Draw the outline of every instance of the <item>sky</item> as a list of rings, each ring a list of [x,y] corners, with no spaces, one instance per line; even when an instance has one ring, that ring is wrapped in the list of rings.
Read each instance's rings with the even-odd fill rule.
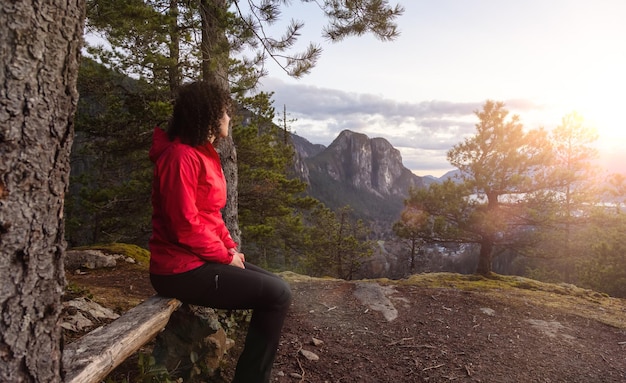
[[[401,152],[404,165],[418,175],[440,176],[454,168],[445,160],[448,149],[475,133],[476,111],[481,110],[486,100],[502,101],[511,114],[517,114],[526,129],[557,127],[566,115],[575,111],[583,116],[587,125],[597,129],[600,137],[597,143],[601,156],[601,166],[608,171],[626,173],[626,122],[623,110],[626,103],[626,0],[517,0],[399,0],[405,11],[397,22],[401,36],[391,42],[382,42],[371,36],[351,37],[337,43],[326,42],[320,34],[325,22],[315,4],[294,1],[283,12],[283,25],[292,18],[305,22],[298,49],[313,41],[324,49],[320,59],[310,74],[298,79],[292,79],[273,63],[266,64],[270,74],[262,79],[259,90],[274,92],[274,105],[278,113],[286,108],[292,131],[315,144],[329,145],[344,129],[386,139]],[[274,30],[282,31],[281,23]]]

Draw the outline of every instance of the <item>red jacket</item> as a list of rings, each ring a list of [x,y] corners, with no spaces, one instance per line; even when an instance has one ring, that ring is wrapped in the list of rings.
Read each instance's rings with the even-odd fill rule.
[[[228,250],[237,247],[223,221],[221,211],[226,202],[226,183],[218,154],[210,143],[203,146],[193,147],[182,143],[177,139],[169,141],[167,134],[159,128],[155,128],[149,156],[154,165],[154,175],[152,191],[152,227],[153,231],[149,243],[150,253],[150,270],[151,274],[166,275],[177,274],[197,268],[207,262],[215,262],[229,264],[233,259]]]

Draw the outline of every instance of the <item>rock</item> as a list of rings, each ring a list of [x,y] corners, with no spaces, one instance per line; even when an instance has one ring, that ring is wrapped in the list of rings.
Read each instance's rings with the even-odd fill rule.
[[[316,338],[312,338],[311,340],[311,344],[317,347],[319,347],[324,343],[323,341]]]
[[[97,250],[66,250],[64,265],[66,270],[73,270],[81,268],[95,269],[100,268],[108,268],[115,267],[117,263],[116,259],[124,256],[105,254],[104,252]]]
[[[67,330],[74,332],[80,332],[93,326],[94,326],[94,323],[80,312],[77,311],[72,314],[65,316],[61,324],[61,327]]]
[[[390,322],[394,320],[398,317],[398,311],[388,297],[397,292],[393,286],[382,286],[376,283],[368,282],[356,283],[356,288],[354,292],[355,297],[359,300],[361,304],[366,305],[373,310],[381,312],[386,320]]]
[[[308,167],[308,176],[314,173],[321,173],[334,181],[351,186],[361,192],[366,192],[379,197],[387,198],[392,197],[405,199],[410,186],[420,186],[425,185],[420,176],[414,175],[410,170],[403,166],[400,151],[392,146],[388,141],[382,138],[372,138],[360,133],[344,130],[339,135],[329,146],[310,158],[305,162]]]
[[[83,297],[82,297],[64,303],[64,313],[61,325],[64,329],[75,332],[80,332],[95,325],[94,321],[98,322],[118,319],[120,316],[111,310]]]
[[[312,352],[307,350],[301,349],[300,352],[304,357],[311,361],[315,361],[319,360],[319,356],[316,354]]]
[[[112,310],[102,306],[95,302],[83,297],[66,302],[66,306],[75,308],[77,310],[87,313],[94,318],[99,320],[106,319],[114,320],[120,317]]]
[[[213,309],[199,306],[183,305],[180,309],[174,312],[164,330],[157,337],[153,355],[158,366],[163,366],[172,374],[180,377],[185,381],[193,381],[201,373],[203,377],[211,377],[215,375],[225,354],[233,346],[234,341],[228,338],[218,320],[218,316]]]
[[[527,319],[526,322],[531,323],[532,327],[539,330],[549,337],[554,339],[558,335],[570,340],[574,340],[574,337],[563,332],[568,328],[557,321],[546,321],[538,319]]]

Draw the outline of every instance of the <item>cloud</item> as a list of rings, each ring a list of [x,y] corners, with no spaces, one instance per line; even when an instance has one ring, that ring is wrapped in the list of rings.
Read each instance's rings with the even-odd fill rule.
[[[476,116],[474,111],[481,110],[484,102],[458,102],[434,100],[410,102],[394,100],[380,95],[356,93],[307,85],[287,83],[273,78],[264,78],[262,90],[274,92],[274,105],[278,111],[282,111],[285,105],[288,119],[297,119],[290,125],[294,132],[315,144],[328,145],[345,129],[365,134],[371,138],[381,137],[386,139],[401,152],[405,166],[417,173],[432,169],[441,173],[452,168],[446,159],[446,154],[449,149],[475,133]],[[515,112],[541,108],[531,102],[522,99],[505,102],[506,107]]]
[[[269,78],[264,80],[263,88],[274,92],[275,107],[281,108],[284,104],[291,113],[303,113],[313,119],[323,120],[329,118],[336,118],[340,116],[359,115],[382,115],[388,118],[396,117],[431,118],[472,115],[474,110],[480,109],[482,103],[457,103],[446,101],[425,101],[412,103],[398,101],[378,95],[357,93],[318,87],[309,85],[289,84],[279,80]]]

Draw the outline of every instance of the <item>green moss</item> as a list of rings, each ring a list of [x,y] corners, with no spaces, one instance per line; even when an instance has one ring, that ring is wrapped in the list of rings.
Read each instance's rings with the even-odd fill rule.
[[[94,298],[92,293],[87,289],[80,286],[72,282],[69,282],[66,286],[64,295],[70,299],[80,297],[86,297],[90,299]]]
[[[133,244],[118,243],[114,243],[93,245],[80,247],[75,249],[82,250],[90,249],[95,250],[99,250],[111,254],[121,254],[127,257],[133,258],[139,264],[147,266],[149,263],[150,253],[148,250]]]
[[[606,294],[564,283],[556,284],[538,281],[524,277],[493,274],[487,276],[475,275],[465,275],[450,273],[430,273],[414,275],[400,281],[390,281],[390,283],[409,285],[427,288],[440,288],[479,292],[482,294],[491,296],[513,305],[519,302],[526,304],[556,308],[572,314],[591,319],[619,328],[626,328],[626,323],[623,318],[625,304],[623,300],[610,297]]]

